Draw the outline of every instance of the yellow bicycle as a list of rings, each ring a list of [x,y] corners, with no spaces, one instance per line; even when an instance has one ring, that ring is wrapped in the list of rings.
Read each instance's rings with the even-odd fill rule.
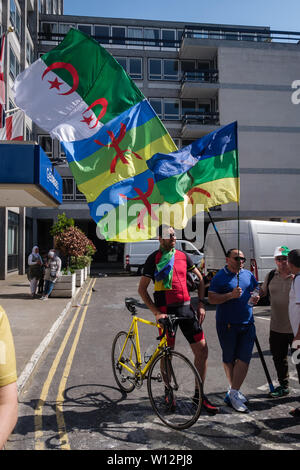
[[[120,331],[114,339],[112,347],[112,361],[114,377],[121,390],[126,393],[130,393],[136,388],[140,388],[146,378],[149,398],[156,415],[168,426],[178,430],[185,429],[193,425],[198,419],[201,411],[203,392],[201,379],[198,372],[190,360],[180,353],[170,348],[167,343],[166,329],[172,336],[175,324],[182,318],[170,315],[160,325],[136,316],[136,306],[138,302],[132,298],[125,298],[125,305],[132,314],[133,318],[128,332]],[[147,362],[143,362],[141,352],[138,326],[139,322],[156,327],[163,326],[163,333],[157,338],[159,344]],[[197,388],[199,392],[199,398],[194,398],[194,393]]]

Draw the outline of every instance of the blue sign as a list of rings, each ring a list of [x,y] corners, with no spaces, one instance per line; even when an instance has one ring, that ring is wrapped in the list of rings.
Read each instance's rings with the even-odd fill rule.
[[[41,148],[39,146],[39,185],[46,191],[55,199],[60,203],[62,203],[62,179],[60,175],[57,171],[52,165],[50,160]]]
[[[60,175],[53,166],[50,160],[40,146],[36,144],[28,143],[0,143],[0,184],[6,183],[25,185],[32,184],[36,185],[57,203],[62,204],[62,179]]]

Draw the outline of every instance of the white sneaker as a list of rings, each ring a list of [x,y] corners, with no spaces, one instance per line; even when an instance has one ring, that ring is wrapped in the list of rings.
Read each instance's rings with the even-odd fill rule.
[[[231,405],[236,411],[244,413],[248,413],[249,411],[247,407],[240,398],[239,393],[237,390],[233,390],[231,389],[229,393],[229,398]]]
[[[239,398],[242,402],[243,403],[247,403],[248,401],[247,397],[243,395],[243,393],[239,391],[238,392]]]
[[[243,394],[239,389],[238,392],[237,390],[239,398],[242,402],[243,403],[248,403],[249,399],[248,401],[248,398],[244,395]],[[228,396],[231,390],[231,387],[229,387],[227,392]]]

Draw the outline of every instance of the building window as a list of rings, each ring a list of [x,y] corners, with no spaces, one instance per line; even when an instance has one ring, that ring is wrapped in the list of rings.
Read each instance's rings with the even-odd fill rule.
[[[128,27],[127,36],[128,37],[127,44],[132,45],[142,45],[143,32],[142,28],[136,28]]]
[[[142,79],[142,59],[140,58],[129,58],[129,74],[132,79]]]
[[[41,31],[44,33],[45,37],[46,40],[50,40],[52,39],[52,35],[57,33],[58,31],[58,27],[57,23],[43,22],[41,25]]]
[[[19,219],[19,215],[13,212],[8,211],[8,236],[7,243],[8,265],[8,271],[12,270],[17,269],[18,265],[18,239]]]
[[[96,40],[101,44],[108,44],[109,42],[110,31],[110,27],[109,26],[95,25],[94,28],[94,35]]]
[[[92,25],[82,24],[78,24],[77,27],[77,29],[81,31],[90,36],[92,35]]]
[[[182,117],[184,117],[186,113],[187,114],[195,113],[196,109],[196,101],[192,100],[182,100],[181,103],[181,111]]]
[[[15,80],[15,79],[20,72],[20,65],[18,60],[11,47],[10,48],[10,75],[13,80]]]
[[[34,59],[34,52],[33,47],[30,42],[28,38],[27,37],[26,46],[26,59],[29,65],[33,63]]]
[[[168,80],[178,80],[178,60],[174,60],[164,59],[163,64],[163,79]]]
[[[162,111],[162,100],[159,98],[151,98],[149,99],[150,105],[151,105],[158,116],[158,117],[162,119],[163,118]]]
[[[149,67],[149,80],[161,80],[162,78],[162,64],[161,59],[149,59],[149,63],[148,61]]]
[[[132,79],[142,79],[142,58],[133,58],[117,57],[115,58]]]
[[[164,119],[169,120],[179,120],[179,102],[178,100],[166,99],[164,101]]]
[[[64,23],[59,23],[59,33],[62,34],[67,34],[70,29],[75,27],[75,25],[74,24]]]
[[[63,178],[62,183],[63,181],[63,197],[62,195],[63,200],[74,200],[74,182],[73,178]]]
[[[115,44],[121,45],[125,45],[125,41],[126,31],[125,27],[120,27],[112,26],[112,43]]]
[[[15,30],[15,34],[16,33],[19,40],[20,40],[21,34],[21,15],[18,9],[14,0],[10,0],[10,21]]]
[[[174,43],[176,38],[176,30],[162,29],[162,43],[164,47],[174,47]]]
[[[116,59],[118,63],[122,66],[125,71],[127,72],[127,59],[122,57],[118,57],[114,58]]]
[[[46,154],[47,155],[51,158],[53,154],[53,142],[52,138],[48,135],[39,135],[38,138],[38,142]]]
[[[160,31],[159,29],[155,29],[145,28],[144,31],[144,39],[148,40],[146,42],[145,40],[145,45],[149,46],[153,46],[158,45],[158,42],[160,38]]]

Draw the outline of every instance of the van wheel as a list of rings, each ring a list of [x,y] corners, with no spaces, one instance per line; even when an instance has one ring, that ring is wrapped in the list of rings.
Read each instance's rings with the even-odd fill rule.
[[[142,272],[142,270],[143,266],[139,266],[137,271],[137,275],[140,276],[141,276]]]

